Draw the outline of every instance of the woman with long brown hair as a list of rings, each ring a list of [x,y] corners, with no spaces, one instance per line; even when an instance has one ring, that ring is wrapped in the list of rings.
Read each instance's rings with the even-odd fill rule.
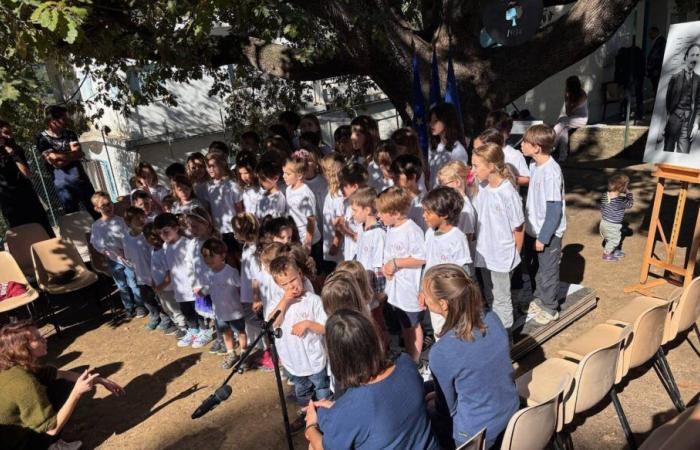
[[[490,448],[507,425],[511,417],[519,409],[519,398],[512,378],[513,370],[510,359],[508,334],[495,313],[483,310],[483,302],[477,283],[470,278],[461,266],[454,264],[439,264],[428,269],[424,276],[420,303],[425,306],[433,313],[444,317],[445,322],[439,334],[440,338],[431,348],[429,357],[430,369],[435,381],[433,428],[436,432],[443,448],[455,448],[467,441],[481,429],[486,428],[486,447]]]
[[[47,354],[46,341],[35,326],[30,322],[20,322],[3,326],[0,330],[0,383],[3,393],[0,397],[0,440],[3,449],[38,448],[61,448],[67,444],[59,440],[59,435],[74,411],[81,396],[93,389],[96,384],[100,384],[119,397],[124,394],[123,387],[86,369],[81,375],[75,372],[58,370],[54,367],[40,365],[39,359]]]

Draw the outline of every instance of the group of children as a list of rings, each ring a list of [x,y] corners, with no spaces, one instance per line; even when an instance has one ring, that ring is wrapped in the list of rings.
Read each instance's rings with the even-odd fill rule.
[[[116,211],[108,195],[98,191],[91,200],[101,216],[92,226],[91,243],[107,259],[128,316],[149,317],[146,328],[176,335],[178,346],[200,348],[215,340],[210,351],[226,355],[221,367],[231,369],[264,321],[280,310],[276,325],[283,330],[278,342],[280,358],[302,405],[311,397],[326,398],[330,392],[323,338],[325,320],[339,299],[355,289],[385,337],[388,329],[399,330],[406,351],[418,363],[427,335],[438,336],[445,320],[439,314],[427,314],[420,287],[423,273],[439,263],[459,264],[470,277],[478,278],[486,301],[507,329],[512,328],[515,314],[511,293],[511,276],[522,261],[526,263],[534,290],[534,300],[523,313],[542,326],[558,319],[557,292],[562,239],[566,224],[563,176],[558,164],[550,155],[556,138],[551,127],[537,124],[525,132],[521,152],[505,144],[513,122],[503,112],[490,113],[486,130],[475,139],[470,159],[461,140],[454,108],[446,104],[431,111],[432,144],[425,162],[414,131],[406,128],[395,131],[389,140],[380,141],[376,122],[363,115],[336,130],[334,151],[321,141],[318,119],[310,114],[301,118],[305,131],[297,136],[298,116],[283,114],[264,142],[253,132],[243,134],[233,168],[229,167],[227,145],[214,141],[206,154],[190,154],[185,165],[175,163],[166,169],[171,189],[159,184],[155,169],[144,161],[137,166],[128,203]],[[621,258],[614,235],[622,219],[615,211],[632,205],[624,180],[615,180],[605,198],[603,231],[608,235],[604,258]],[[262,368],[273,368],[267,349],[256,363]],[[342,279],[352,273],[358,288],[347,289]],[[520,189],[527,185],[527,197],[522,199]]]

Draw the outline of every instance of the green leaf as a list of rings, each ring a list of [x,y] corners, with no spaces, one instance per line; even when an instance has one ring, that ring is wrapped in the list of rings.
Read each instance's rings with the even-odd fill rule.
[[[55,31],[58,24],[59,18],[59,12],[57,9],[53,9],[49,11],[49,21],[47,25],[47,28],[52,31]]]
[[[20,92],[13,84],[9,83],[4,83],[0,89],[0,103],[7,101],[14,101],[19,98]]]
[[[75,42],[78,36],[78,30],[75,22],[73,22],[69,21],[68,23],[67,21],[67,26],[68,30],[64,39],[67,43],[72,44]]]

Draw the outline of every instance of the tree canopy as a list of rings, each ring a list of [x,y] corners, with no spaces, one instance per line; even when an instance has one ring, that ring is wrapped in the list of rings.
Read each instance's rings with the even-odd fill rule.
[[[99,81],[93,101],[124,111],[157,100],[175,104],[180,100],[168,90],[166,81],[182,82],[210,75],[214,80],[210,93],[234,98],[241,118],[253,108],[282,103],[297,104],[305,93],[302,81],[332,78],[351,87],[344,95],[352,101],[373,82],[386,93],[405,120],[411,115],[411,57],[414,51],[422,58],[423,82],[427,94],[429,62],[433,47],[438,53],[444,78],[448,44],[452,44],[456,71],[467,132],[474,129],[487,109],[502,107],[553,74],[592,52],[613,34],[639,0],[544,0],[546,6],[570,4],[570,9],[557,20],[541,28],[528,43],[516,47],[482,48],[479,42],[482,0],[302,0],[212,0],[208,1],[142,0],[0,0],[0,37],[8,44],[0,56],[0,116],[13,116],[20,107],[33,112],[42,105],[41,78],[46,75],[39,68],[47,62],[66,74],[75,65]],[[129,90],[127,72],[140,69],[140,90]],[[243,100],[258,103],[241,110],[240,96],[249,93]],[[221,67],[232,63],[235,67],[233,76]]]

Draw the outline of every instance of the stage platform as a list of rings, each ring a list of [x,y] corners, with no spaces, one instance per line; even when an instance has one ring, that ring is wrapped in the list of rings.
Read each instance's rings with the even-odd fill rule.
[[[511,357],[513,361],[517,361],[549,339],[596,307],[597,299],[595,290],[576,284],[560,283],[559,289],[560,309],[560,319],[545,326],[538,326],[532,321],[527,321],[526,313],[516,317],[513,329],[513,346],[511,350]],[[523,289],[519,291],[520,297],[515,304],[528,305],[532,299],[530,292],[529,280],[524,276],[526,285]]]

